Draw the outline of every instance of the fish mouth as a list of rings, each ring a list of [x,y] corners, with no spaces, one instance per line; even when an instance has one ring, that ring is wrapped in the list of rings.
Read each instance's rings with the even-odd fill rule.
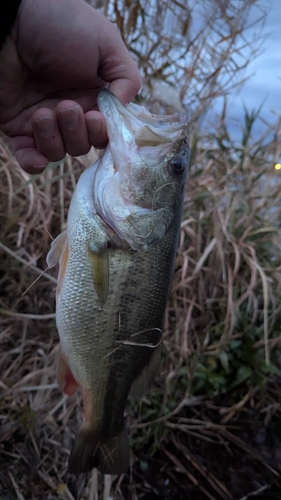
[[[145,107],[130,103],[127,107],[123,106],[114,94],[107,89],[102,89],[98,95],[98,106],[100,111],[105,118],[110,145],[113,153],[115,148],[120,149],[120,140],[123,146],[130,149],[136,146],[140,148],[152,146],[154,148],[158,146],[160,150],[167,145],[173,143],[185,134],[188,121],[187,115],[183,114],[178,114],[167,116],[151,114]]]
[[[178,206],[179,192],[177,188],[184,182],[184,177],[174,178],[169,169],[170,159],[183,150],[187,140],[187,116],[182,114],[166,116],[152,114],[143,107],[131,103],[126,108],[111,91],[103,89],[98,94],[98,106],[100,111],[105,118],[109,142],[102,159],[96,170],[94,188],[95,209],[103,223],[109,227],[121,240],[125,240],[133,250],[147,250],[164,236],[174,216],[174,212]]]

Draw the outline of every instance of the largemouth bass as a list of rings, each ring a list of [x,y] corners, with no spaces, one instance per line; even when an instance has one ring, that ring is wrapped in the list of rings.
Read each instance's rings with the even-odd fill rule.
[[[158,366],[161,354],[164,313],[174,271],[174,264],[179,235],[185,183],[189,158],[189,148],[186,136],[186,115],[152,116],[145,108],[131,103],[126,109],[110,91],[101,90],[98,97],[98,106],[106,121],[109,143],[102,157],[80,176],[70,204],[66,231],[57,237],[52,244],[47,259],[49,267],[59,262],[59,270],[56,303],[56,319],[60,340],[60,350],[57,368],[57,377],[60,388],[68,395],[73,394],[78,386],[82,389],[84,405],[84,420],[69,458],[69,472],[80,473],[98,467],[102,473],[113,474],[125,473],[129,463],[129,443],[124,418],[124,411],[128,397],[139,398],[149,389]]]

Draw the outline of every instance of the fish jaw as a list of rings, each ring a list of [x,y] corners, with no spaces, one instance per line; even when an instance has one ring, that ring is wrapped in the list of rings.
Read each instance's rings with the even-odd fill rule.
[[[166,232],[174,217],[187,174],[187,168],[189,160],[189,148],[186,137],[186,127],[187,117],[183,115],[164,116],[152,115],[143,107],[131,104],[126,109],[113,94],[106,89],[99,92],[98,101],[99,109],[105,117],[109,139],[107,150],[112,157],[113,173],[105,182],[104,177],[103,159],[96,172],[95,187],[95,203],[97,212],[105,223],[114,230],[119,237],[127,241],[134,250],[147,250],[161,239]],[[171,170],[171,164],[177,156],[184,165],[183,173],[175,176]],[[102,185],[102,189],[97,188]]]
[[[182,130],[186,128],[188,121],[187,115],[183,114],[167,115],[169,116],[151,114],[145,107],[131,103],[125,108],[113,93],[106,89],[99,91],[98,100],[98,106],[106,121],[109,141],[112,151],[119,147],[133,148],[135,144],[138,146],[151,146],[156,147],[165,144],[173,143],[180,138],[182,134]]]
[[[141,180],[137,170],[143,169],[142,175],[155,166],[160,164],[176,142],[180,139],[186,139],[187,116],[183,114],[177,114],[169,116],[156,115],[152,114],[144,107],[131,103],[125,108],[113,93],[106,89],[99,91],[98,100],[98,106],[105,119],[106,123],[109,140],[109,146],[111,153],[115,171],[120,172],[123,183],[128,175],[139,183]],[[131,193],[131,198],[128,199],[129,203],[134,198]]]

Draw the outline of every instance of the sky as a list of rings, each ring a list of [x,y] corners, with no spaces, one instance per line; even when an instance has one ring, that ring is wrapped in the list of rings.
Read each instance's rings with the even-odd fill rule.
[[[265,38],[262,47],[262,53],[249,65],[246,75],[252,75],[239,92],[234,92],[230,98],[228,110],[230,117],[240,119],[243,114],[243,102],[249,110],[256,109],[263,103],[261,113],[262,116],[271,123],[276,121],[277,117],[281,117],[281,0],[265,0],[260,2],[264,7],[269,7],[269,13],[263,31]]]

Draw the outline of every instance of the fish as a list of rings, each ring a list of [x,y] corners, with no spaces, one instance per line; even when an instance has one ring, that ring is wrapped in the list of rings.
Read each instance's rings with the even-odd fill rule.
[[[78,474],[97,468],[104,474],[123,474],[128,470],[130,453],[128,433],[124,415],[128,399],[138,400],[150,389],[161,359],[164,317],[168,297],[174,273],[175,260],[179,237],[190,150],[187,138],[187,118],[185,114],[166,116],[151,114],[145,107],[131,103],[125,107],[108,89],[102,89],[98,96],[98,107],[105,119],[109,141],[103,155],[79,177],[69,208],[66,229],[52,243],[46,260],[49,267],[59,264],[56,298],[56,322],[60,340],[60,347],[57,364],[57,379],[60,390],[71,396],[80,387],[83,396],[84,418],[68,460],[69,473]]]

